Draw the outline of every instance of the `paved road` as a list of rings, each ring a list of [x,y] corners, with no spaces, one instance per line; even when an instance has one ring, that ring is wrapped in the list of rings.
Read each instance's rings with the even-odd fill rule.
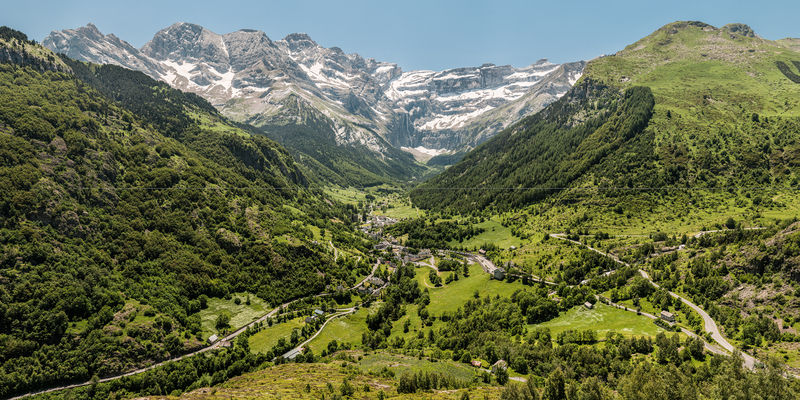
[[[701,308],[687,299],[673,292],[667,291],[671,296],[678,299],[699,314],[703,320],[705,331],[710,333],[713,340],[724,349],[731,353],[741,353],[745,366],[750,369],[754,368],[758,360],[746,353],[743,353],[734,346],[722,335],[716,322]],[[607,253],[580,242],[569,239],[563,234],[550,234],[551,237],[571,242],[582,246],[612,259],[622,265],[631,266],[612,254]],[[660,286],[652,280],[646,271],[639,269],[639,273],[652,284],[659,289]],[[705,234],[722,231],[718,230],[716,231],[704,231],[699,233],[694,237],[698,237]],[[762,228],[748,228],[751,229],[764,229]]]
[[[685,298],[673,292],[669,291],[668,293],[673,297],[678,299],[699,314],[703,320],[704,324],[704,330],[710,333],[715,342],[730,353],[735,353],[739,350],[728,341],[721,333],[716,323],[711,316],[698,306]],[[757,361],[755,358],[748,354],[741,352],[745,366],[750,369],[753,369]],[[660,288],[660,286],[652,280],[646,271],[639,269],[639,273],[646,279],[652,283],[656,288]]]
[[[729,229],[724,229],[712,230],[700,231],[693,235],[694,238],[698,238],[707,234],[713,233],[722,232],[733,230],[734,229]],[[768,229],[765,227],[746,227],[741,229],[745,230],[761,230]]]
[[[329,245],[333,248],[334,252],[334,260],[335,262],[338,261],[338,250],[331,241],[329,241]]]
[[[566,234],[560,233],[554,234],[549,234],[550,237],[562,240],[576,244],[584,247],[599,254],[609,258],[622,265],[627,266],[631,265],[619,259],[616,255],[604,252],[591,246],[578,241],[567,238]],[[612,270],[608,272],[613,272]]]
[[[369,275],[364,278],[364,279],[355,285],[351,287],[351,289],[355,289],[361,286],[371,278],[372,278],[380,265],[381,261],[382,260],[378,259],[372,269]]]
[[[717,346],[713,344],[708,343],[703,337],[699,336],[693,332],[683,327],[679,327],[682,332],[687,335],[691,337],[699,338],[703,341],[705,349],[714,353],[722,355],[729,355],[731,354]],[[639,311],[635,310],[619,304],[611,302],[608,298],[603,298],[608,304],[617,308],[622,309],[626,311],[633,312],[651,319],[655,320],[659,320],[661,318],[647,312]],[[600,299],[600,296],[595,296],[599,299]]]

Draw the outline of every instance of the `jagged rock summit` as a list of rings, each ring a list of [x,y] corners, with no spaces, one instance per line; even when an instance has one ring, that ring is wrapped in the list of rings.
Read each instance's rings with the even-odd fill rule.
[[[294,33],[275,41],[259,30],[245,29],[220,35],[199,25],[181,22],[161,30],[139,50],[112,34],[104,35],[92,24],[79,28],[52,32],[43,42],[46,47],[74,58],[97,63],[111,63],[138,70],[180,89],[202,95],[230,118],[265,128],[293,124],[323,126],[329,138],[339,145],[365,147],[383,157],[398,157],[388,148],[399,148],[429,156],[471,148],[525,115],[536,112],[565,93],[581,75],[585,62],[554,64],[542,59],[524,68],[491,64],[440,71],[404,71],[396,64],[346,53],[337,47],[324,48],[305,33]]]

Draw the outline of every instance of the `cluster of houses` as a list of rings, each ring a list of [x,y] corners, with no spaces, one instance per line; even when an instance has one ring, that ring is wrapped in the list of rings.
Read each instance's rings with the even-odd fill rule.
[[[324,315],[324,311],[320,309],[315,309],[312,314],[312,315],[308,317],[305,319],[305,323],[311,323],[318,319],[318,318],[322,318]]]
[[[398,221],[393,218],[381,215],[372,215],[367,223],[361,226],[360,230],[368,236],[376,240],[382,240],[383,227],[389,226],[394,224]],[[389,240],[396,244],[394,237]]]
[[[383,279],[373,276],[366,280],[363,284],[356,288],[357,293],[362,296],[367,295],[377,295],[380,290],[386,283]]]
[[[394,250],[396,246],[399,247],[399,242],[391,236],[385,240],[383,240],[379,243],[374,246],[374,249],[377,250],[381,251],[386,250]]]
[[[402,263],[410,263],[422,261],[429,259],[432,255],[431,249],[422,249],[416,254],[412,254],[406,253],[402,258]]]
[[[508,364],[505,360],[501,359],[492,364],[491,367],[491,373],[496,374],[497,374],[498,370],[501,369],[507,370],[508,368]],[[479,360],[471,360],[470,364],[474,367],[477,368],[481,368],[483,363]]]
[[[398,241],[393,238],[386,240],[384,240],[374,246],[374,250],[382,251],[391,250],[398,263],[405,264],[424,261],[430,258],[434,253],[429,249],[422,249],[415,253],[408,253],[406,248],[400,245]],[[441,257],[447,253],[441,250],[437,252]]]

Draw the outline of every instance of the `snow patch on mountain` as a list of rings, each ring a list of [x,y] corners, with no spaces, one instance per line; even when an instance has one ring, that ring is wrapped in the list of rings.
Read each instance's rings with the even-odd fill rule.
[[[432,157],[437,156],[442,154],[446,154],[451,151],[447,149],[430,149],[423,146],[418,146],[413,148],[409,147],[402,146],[401,149],[408,152],[418,152]]]

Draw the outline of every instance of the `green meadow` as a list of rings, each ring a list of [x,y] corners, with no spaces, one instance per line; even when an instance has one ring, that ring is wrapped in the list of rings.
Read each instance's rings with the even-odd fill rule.
[[[659,327],[649,318],[637,315],[633,312],[621,310],[598,302],[593,309],[588,309],[583,306],[577,306],[562,314],[558,317],[544,323],[528,325],[528,329],[539,328],[549,328],[554,338],[558,333],[568,330],[595,330],[599,339],[604,338],[607,332],[616,332],[626,336],[653,336],[666,331]]]
[[[198,312],[201,320],[202,338],[206,339],[213,334],[219,334],[215,326],[218,316],[225,313],[230,316],[229,331],[236,330],[268,313],[270,309],[265,301],[252,294],[249,295],[250,301],[250,305],[246,305],[247,293],[236,293],[229,300],[218,298],[212,298],[208,300],[208,307]],[[236,298],[240,299],[240,305],[235,303]]]
[[[512,283],[492,279],[478,264],[469,264],[470,277],[462,277],[458,280],[439,287],[432,287],[428,279],[430,267],[417,267],[416,272],[416,278],[420,284],[421,288],[429,291],[431,301],[428,307],[430,313],[437,315],[445,311],[454,311],[460,307],[468,300],[474,297],[476,291],[482,297],[499,295],[504,296],[509,296],[515,291],[525,287],[519,280]]]
[[[288,341],[294,329],[301,329],[304,324],[304,317],[299,317],[282,323],[277,323],[270,327],[267,326],[260,331],[250,336],[248,340],[251,351],[258,353],[263,353],[268,351],[277,344],[280,338],[284,338]]]

